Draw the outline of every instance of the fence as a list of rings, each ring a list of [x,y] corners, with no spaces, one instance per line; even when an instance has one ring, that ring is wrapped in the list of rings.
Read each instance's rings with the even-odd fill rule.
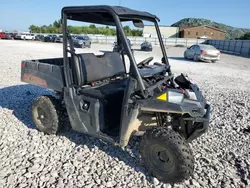
[[[203,43],[207,41],[203,39],[187,38],[163,38],[164,45],[167,46],[173,46],[180,45],[186,47],[196,44]],[[111,44],[113,44],[116,40],[116,36],[110,36],[98,35],[90,34],[88,35],[91,39],[92,43]],[[127,37],[131,42],[131,44],[136,45],[140,45],[142,42],[147,41],[152,43],[152,45],[158,45],[159,43],[158,38],[154,37]],[[37,35],[40,33],[35,33],[33,34]],[[44,34],[42,35],[50,35],[48,34],[42,33]],[[56,33],[55,35],[57,35]]]
[[[203,43],[206,41],[204,39],[178,38],[163,38],[164,45],[169,46],[174,46],[178,45],[185,46],[190,46],[194,44]],[[116,36],[90,36],[92,43],[96,43],[111,44],[115,42],[116,40]],[[158,38],[134,37],[128,37],[128,38],[131,42],[134,45],[138,45],[145,41],[151,42],[154,45],[158,45],[159,43]]]
[[[218,49],[219,49],[226,52],[230,52],[244,56],[250,57],[250,40],[208,40],[207,43],[211,45],[212,45]]]

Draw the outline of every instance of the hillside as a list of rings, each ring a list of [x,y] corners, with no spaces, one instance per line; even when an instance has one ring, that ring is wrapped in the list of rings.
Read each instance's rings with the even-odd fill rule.
[[[206,25],[217,28],[221,29],[225,31],[226,31],[226,39],[234,39],[238,38],[242,36],[247,32],[250,32],[250,29],[238,28],[227,25],[220,23],[214,22],[210,20],[198,18],[185,18],[171,25],[176,27],[185,26],[197,26]]]

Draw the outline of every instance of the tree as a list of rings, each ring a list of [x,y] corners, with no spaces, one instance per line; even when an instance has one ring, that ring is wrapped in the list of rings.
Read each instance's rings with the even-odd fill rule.
[[[94,24],[92,24],[88,26],[72,26],[68,25],[68,29],[69,33],[78,34],[100,34],[108,36],[115,36],[116,34],[116,29],[112,28],[108,27],[110,26],[102,27],[96,27],[96,25]],[[60,21],[61,20],[56,20],[52,23],[54,24],[39,26],[37,26],[32,24],[29,28],[30,32],[37,33],[62,33],[62,25]],[[141,36],[142,34],[142,30],[130,29],[130,27],[128,26],[124,26],[124,30],[126,35],[129,36]]]
[[[132,37],[133,36],[142,36],[142,30],[131,30]]]
[[[30,32],[35,33],[37,30],[37,26],[33,25],[29,25],[31,26],[29,28]]]
[[[246,33],[238,39],[242,40],[250,40],[250,32],[248,32]]]
[[[95,24],[90,24],[89,28],[94,29],[96,28]]]
[[[61,21],[59,20],[57,21],[56,19],[53,23],[53,26],[57,28],[60,28],[61,26]]]
[[[131,35],[131,30],[129,26],[124,26],[123,28],[126,35],[127,35],[131,36],[132,34]]]

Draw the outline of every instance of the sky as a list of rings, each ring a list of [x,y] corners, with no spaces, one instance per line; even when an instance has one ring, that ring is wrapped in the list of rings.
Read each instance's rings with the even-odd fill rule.
[[[190,1],[182,0],[130,0],[105,0],[107,1],[99,0],[58,0],[6,0],[0,0],[0,29],[9,30],[28,31],[29,26],[32,24],[41,26],[42,25],[48,25],[59,19],[61,10],[65,6],[101,5],[105,4],[110,5],[121,5],[130,8],[149,12],[158,16],[161,20],[160,25],[166,25],[168,26],[186,17],[203,18],[233,26],[235,27],[250,28],[250,0],[211,0],[207,1],[195,0]]]

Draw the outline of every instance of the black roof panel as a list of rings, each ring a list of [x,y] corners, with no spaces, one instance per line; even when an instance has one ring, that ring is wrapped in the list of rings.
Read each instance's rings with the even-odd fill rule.
[[[124,7],[118,6],[97,5],[95,6],[74,6],[64,7],[62,10],[62,14],[65,13],[68,17],[68,19],[93,23],[109,25],[114,25],[113,15],[115,15],[119,16],[121,21],[126,21],[138,19],[146,20],[151,21],[159,20],[156,16],[149,13],[135,10]]]

